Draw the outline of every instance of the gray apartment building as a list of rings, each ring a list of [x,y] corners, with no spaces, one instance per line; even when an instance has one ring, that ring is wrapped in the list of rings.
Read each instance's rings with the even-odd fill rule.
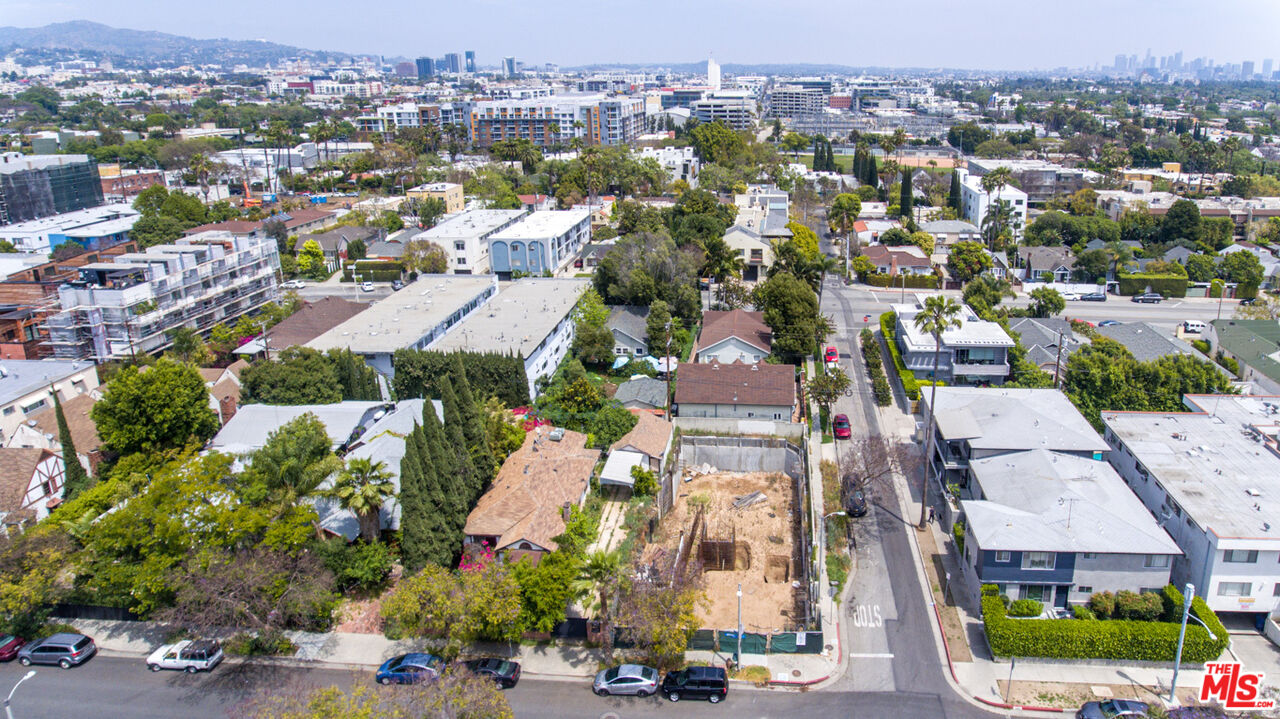
[[[96,162],[86,155],[25,155],[15,152],[2,152],[0,156],[0,225],[23,222],[103,205],[104,197]]]

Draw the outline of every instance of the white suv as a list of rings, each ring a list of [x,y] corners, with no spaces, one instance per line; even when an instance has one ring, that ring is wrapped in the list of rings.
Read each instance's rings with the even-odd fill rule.
[[[172,644],[162,646],[153,652],[146,660],[149,668],[155,672],[165,669],[180,670],[190,673],[212,670],[223,658],[223,653],[218,642],[210,640],[185,640]]]

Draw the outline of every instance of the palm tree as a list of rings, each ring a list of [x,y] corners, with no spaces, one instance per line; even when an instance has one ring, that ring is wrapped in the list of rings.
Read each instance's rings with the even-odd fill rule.
[[[737,253],[723,238],[713,237],[706,241],[705,246],[706,257],[702,270],[702,275],[713,278],[718,286],[719,300],[723,301],[723,284],[728,277],[740,277],[744,267],[744,260]]]
[[[547,125],[546,130],[550,146],[552,153],[558,153],[561,145],[561,128],[558,122],[553,121]]]
[[[385,501],[396,493],[384,462],[361,457],[349,460],[332,488],[324,494],[336,500],[342,508],[356,515],[360,528],[360,536],[367,542],[371,543],[377,540],[380,528],[380,512]]]
[[[1104,251],[1110,256],[1112,264],[1112,276],[1116,277],[1120,269],[1128,266],[1133,260],[1133,252],[1131,248],[1120,241],[1111,241],[1105,246]]]
[[[188,161],[188,170],[195,176],[198,183],[204,196],[204,201],[207,206],[208,198],[210,192],[209,179],[210,174],[215,170],[215,164],[203,153],[194,153]]]
[[[622,571],[621,556],[615,551],[608,552],[597,550],[588,555],[579,570],[578,580],[574,583],[575,593],[579,596],[585,596],[593,590],[597,591],[600,604],[600,617],[607,647],[612,636],[609,630],[608,602],[609,594],[614,587]]]
[[[980,178],[980,184],[983,191],[989,196],[994,192],[996,198],[990,203],[993,207],[999,203],[1000,199],[1000,195],[1004,186],[1011,184],[1012,178],[1012,171],[1009,167],[1000,166]]]
[[[953,298],[942,295],[933,295],[925,298],[923,311],[916,315],[913,322],[918,330],[933,335],[935,342],[935,350],[931,375],[932,380],[929,407],[929,415],[924,444],[925,455],[923,464],[920,490],[921,512],[918,527],[924,530],[927,520],[928,490],[936,407],[937,370],[940,358],[942,336],[948,329],[961,327],[962,323],[959,317],[961,307]]]

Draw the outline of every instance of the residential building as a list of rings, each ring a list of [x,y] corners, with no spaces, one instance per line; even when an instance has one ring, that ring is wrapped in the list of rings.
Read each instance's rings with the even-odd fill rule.
[[[25,222],[51,216],[95,207],[102,204],[104,199],[96,162],[86,155],[26,155],[16,152],[0,152],[0,225]]]
[[[20,426],[32,419],[41,411],[53,406],[53,392],[57,392],[59,399],[64,402],[94,390],[100,385],[95,364],[85,362],[44,360],[6,360],[0,363],[0,446],[6,446]]]
[[[457,183],[437,182],[416,186],[406,191],[406,197],[412,200],[438,199],[444,203],[445,214],[454,214],[462,212],[465,208],[465,199],[462,185]]]
[[[772,329],[763,321],[763,313],[736,309],[727,311],[708,310],[703,312],[703,321],[694,352],[694,361],[700,363],[717,362],[723,364],[738,362],[752,364],[760,362],[770,355],[772,344]]]
[[[723,90],[709,93],[705,97],[693,101],[688,104],[691,118],[696,118],[700,123],[721,122],[734,130],[749,129],[755,126],[757,102],[755,97],[751,92],[743,90]]]
[[[110,202],[127,201],[152,186],[166,184],[164,171],[159,169],[123,169],[118,165],[99,165],[99,176],[104,199]]]
[[[1109,461],[1158,522],[1176,542],[1184,555],[1174,562],[1171,580],[1177,587],[1190,582],[1213,611],[1269,615],[1280,609],[1280,504],[1280,452],[1276,438],[1280,396],[1187,395],[1183,398],[1188,412],[1101,412],[1105,438],[1111,448]]]
[[[586,448],[587,435],[568,430],[540,427],[527,433],[524,444],[506,460],[491,484],[469,515],[464,526],[465,544],[486,544],[511,564],[526,556],[536,563],[542,555],[559,549],[555,538],[563,534],[572,508],[579,506],[585,499],[600,451]]]
[[[957,318],[961,325],[947,329],[943,334],[941,350],[937,357],[937,379],[949,385],[998,385],[1003,383],[1010,370],[1008,351],[1015,343],[998,323],[982,320],[968,305],[961,305],[961,311]],[[897,315],[895,339],[900,349],[905,366],[919,379],[930,379],[934,373],[935,341],[933,335],[923,332],[915,325],[914,318],[924,307],[923,296],[917,296],[914,304],[894,304],[893,309]]]
[[[947,248],[959,242],[968,241],[981,241],[981,235],[980,229],[971,223],[960,220],[937,220],[921,224],[921,230],[928,233],[935,238],[935,248]]]
[[[1097,333],[1120,343],[1139,361],[1144,362],[1153,361],[1166,356],[1184,355],[1199,358],[1204,357],[1186,342],[1167,333],[1148,323],[1142,322],[1132,322],[1096,327]]]
[[[647,328],[648,306],[615,306],[610,308],[610,313],[605,325],[614,336],[614,354],[641,357],[649,354]],[[665,354],[665,348],[657,348],[659,352]]]
[[[1009,599],[1033,599],[1055,608],[1086,604],[1094,592],[1157,591],[1169,583],[1171,567],[1181,551],[1107,462],[1039,448],[970,461],[972,498],[960,501],[965,520],[962,567],[976,601],[979,586],[993,583]]]
[[[558,202],[555,197],[539,193],[533,194],[525,194],[517,195],[517,198],[524,210],[528,212],[543,211],[551,211],[557,208]]]
[[[499,293],[496,278],[491,275],[472,276],[423,275],[400,291],[370,304],[366,310],[337,325],[308,342],[305,346],[322,352],[335,349],[348,349],[364,358],[369,365],[388,378],[394,376],[393,354],[400,349],[426,349],[433,346],[494,298]]]
[[[16,449],[0,449],[0,523],[3,527],[3,533],[7,535],[13,530],[22,531],[26,525],[35,523],[47,517],[52,509],[61,504],[65,483],[63,459],[49,449],[24,448]]]
[[[97,433],[96,426],[90,414],[92,408],[98,400],[99,391],[93,390],[60,402],[79,462],[91,476],[96,476],[98,465],[102,458],[102,442]],[[65,459],[60,440],[60,431],[56,417],[56,409],[52,405],[32,414],[30,419],[18,427],[4,446],[11,448],[23,448],[46,449],[53,451]]]
[[[1020,240],[1027,225],[1027,215],[1028,197],[1026,193],[1010,184],[990,193],[982,189],[980,176],[958,169],[961,179],[961,207],[965,219],[977,226],[982,228],[983,221],[995,201],[1006,203],[1010,208],[1014,219],[1012,231],[1015,240]]]
[[[651,411],[666,411],[668,386],[666,380],[644,377],[627,380],[619,384],[614,397],[624,408]]]
[[[387,407],[382,401],[343,401],[338,403],[306,405],[276,405],[248,404],[241,407],[236,413],[209,442],[208,449],[235,455],[247,454],[262,448],[272,432],[306,414],[313,414],[324,426],[333,450],[345,450],[353,444]]]
[[[1019,254],[1023,263],[1022,279],[1027,282],[1043,282],[1046,274],[1053,276],[1051,282],[1062,283],[1069,282],[1074,268],[1075,257],[1069,248],[1058,246],[1027,246],[1019,248]]]
[[[612,445],[606,462],[600,473],[599,482],[602,487],[612,486],[633,489],[634,485],[633,469],[651,472],[661,478],[672,443],[673,426],[670,422],[647,411],[633,409],[632,413],[638,418],[634,428]]]
[[[118,245],[127,241],[129,232],[141,214],[126,203],[99,206],[6,225],[0,225],[0,240],[11,242],[19,252],[45,254],[66,243],[75,243],[89,250],[99,250]]]
[[[278,213],[264,220],[232,220],[202,225],[186,230],[183,234],[190,236],[212,231],[225,233],[235,237],[255,237],[261,235],[264,224],[271,221],[282,221],[290,234],[301,234],[321,228],[336,219],[336,213],[328,210],[308,209],[300,209]]]
[[[697,177],[700,167],[700,162],[692,147],[641,147],[637,153],[641,160],[651,158],[660,164],[667,172],[671,182],[684,181],[692,187],[697,188]]]
[[[969,157],[967,161],[968,172],[974,176],[980,177],[1002,166],[1010,170],[1018,188],[1027,195],[1027,202],[1038,207],[1056,196],[1065,196],[1090,186],[1102,178],[1101,174],[1081,168],[1071,168],[1043,160]]]
[[[761,234],[760,230],[749,226],[760,222],[760,212],[752,212],[750,218],[741,216],[748,213],[740,213],[736,223],[725,231],[724,240],[743,262],[742,279],[746,282],[757,282],[764,277],[776,258],[771,240]]]
[[[695,417],[768,420],[790,422],[796,409],[796,388],[795,367],[791,365],[735,362],[731,364],[713,361],[709,363],[682,363],[678,365],[674,401],[672,413],[680,417]]]
[[[567,355],[574,338],[573,311],[582,295],[591,284],[591,280],[584,278],[530,278],[521,279],[502,290],[485,311],[473,313],[433,347],[441,351],[464,350],[483,352],[514,352],[523,358],[531,397],[537,396],[537,381],[551,375]]]
[[[490,271],[490,247],[488,239],[492,235],[511,226],[526,214],[525,210],[485,210],[470,210],[463,214],[447,219],[433,227],[414,236],[412,240],[425,240],[438,244],[449,256],[451,274],[484,274]]]
[[[1048,374],[1058,377],[1065,371],[1066,363],[1072,353],[1085,343],[1075,337],[1070,321],[1059,318],[1023,318],[1010,318],[1009,325],[1011,331],[1018,333],[1022,345],[1026,351],[1026,359]]]
[[[928,275],[933,274],[932,262],[922,249],[914,245],[888,246],[878,244],[866,246],[861,249],[862,256],[868,259],[874,267],[877,274],[900,275]]]
[[[301,307],[291,315],[272,327],[263,335],[240,346],[233,353],[243,356],[256,356],[265,354],[270,359],[277,358],[280,352],[290,347],[304,345],[359,314],[370,307],[369,303],[349,301],[335,296],[326,296],[315,300],[304,301]]]
[[[384,231],[380,228],[359,226],[341,226],[326,232],[298,234],[294,248],[294,254],[301,252],[308,242],[316,242],[324,255],[326,267],[330,273],[336,271],[347,257],[347,247],[353,242],[358,240],[364,243],[367,251],[370,245],[381,237]]]
[[[510,279],[515,272],[524,275],[540,275],[546,272],[554,273],[566,268],[590,238],[590,212],[586,210],[535,211],[516,223],[488,236],[490,268],[503,281]]]
[[[102,361],[158,351],[170,345],[170,330],[186,326],[203,332],[220,322],[230,322],[278,298],[279,257],[276,240],[268,237],[234,237],[228,233],[205,232],[147,248],[142,252],[127,253],[79,267],[79,278],[58,288],[60,311],[47,319],[53,355],[62,359],[92,359]]]
[[[1280,395],[1280,325],[1274,320],[1261,320],[1218,319],[1210,322],[1209,340],[1214,350],[1237,361],[1240,369],[1240,379],[1252,383],[1263,393]]]
[[[540,147],[563,144],[574,138],[581,138],[586,144],[623,145],[630,143],[644,132],[645,109],[643,98],[626,96],[582,95],[555,95],[547,97],[518,100],[484,101],[475,103],[471,113],[471,129],[475,146],[488,148],[494,142],[510,139],[525,139]]]
[[[979,496],[973,488],[972,462],[1037,449],[1094,460],[1102,460],[1109,448],[1062,392],[1050,389],[947,387],[936,389],[934,439],[927,449],[931,473],[941,487],[950,487],[961,497],[974,498]],[[922,392],[922,412],[927,413],[935,391]]]

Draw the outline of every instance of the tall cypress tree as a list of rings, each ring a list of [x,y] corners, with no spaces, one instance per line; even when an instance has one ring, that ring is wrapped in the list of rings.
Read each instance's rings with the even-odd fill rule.
[[[958,215],[961,209],[961,185],[958,173],[954,169],[952,173],[948,201],[948,206],[952,208]]]
[[[865,170],[864,166],[865,160],[865,154],[862,147],[855,148],[855,153],[853,161],[852,174],[860,183],[865,179]]]
[[[900,208],[900,216],[909,218],[913,217],[912,208],[913,204],[912,179],[912,171],[908,168],[904,168],[901,181],[899,206]]]
[[[431,462],[435,470],[435,481],[440,493],[440,510],[445,528],[460,546],[461,532],[470,509],[467,499],[470,489],[458,463],[458,458],[449,446],[449,439],[430,401],[424,403],[424,431]]]
[[[423,469],[420,486],[426,518],[426,528],[428,537],[426,559],[433,564],[444,567],[452,567],[454,556],[460,552],[461,538],[455,530],[451,514],[453,507],[448,491],[450,475],[442,463],[444,454],[433,449],[431,433],[423,426],[417,430],[418,437],[416,442],[418,457]],[[428,407],[428,411],[434,419],[434,408]],[[436,461],[436,454],[441,454],[441,461]],[[438,419],[435,424],[439,427]]]
[[[451,377],[446,377],[441,382],[442,402],[445,417],[443,426],[446,442],[445,448],[454,454],[458,474],[456,478],[464,489],[463,500],[467,513],[473,507],[480,494],[482,482],[478,479],[462,428],[463,419]]]
[[[423,470],[421,463],[421,452],[418,442],[421,433],[420,426],[415,423],[414,429],[406,438],[406,451],[401,461],[399,502],[401,511],[400,523],[401,537],[401,558],[406,571],[411,573],[419,571],[428,563],[433,547],[433,539],[429,526],[431,517],[424,503],[422,492]]]
[[[461,426],[483,492],[496,474],[497,464],[490,447],[481,408],[477,403],[471,389],[460,355],[453,355],[453,384],[462,417]]]
[[[865,183],[874,188],[878,188],[879,184],[877,162],[874,155],[868,154],[868,158],[866,166],[866,172]]]
[[[55,415],[59,433],[59,442],[61,446],[61,452],[64,463],[64,499],[69,500],[92,486],[93,482],[80,462],[64,412],[56,391],[54,397]]]

